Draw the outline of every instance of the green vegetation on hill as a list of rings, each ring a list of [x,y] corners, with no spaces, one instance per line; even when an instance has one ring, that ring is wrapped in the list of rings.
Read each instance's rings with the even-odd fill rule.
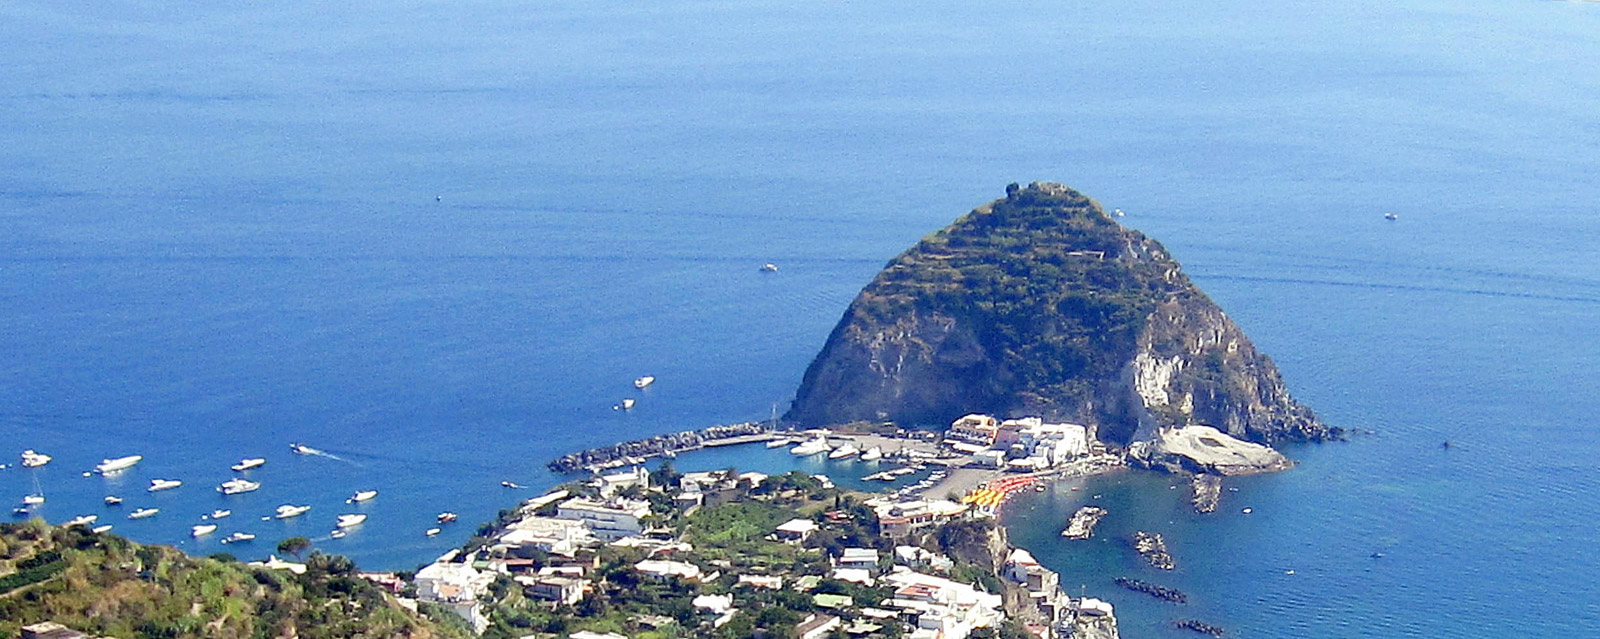
[[[402,608],[377,587],[357,577],[353,563],[341,556],[314,555],[308,559],[305,575],[251,568],[235,562],[190,557],[169,547],[139,545],[117,536],[92,533],[80,527],[54,528],[36,520],[28,523],[0,525],[0,637],[16,636],[22,625],[51,620],[87,633],[135,639],[298,637],[304,639],[407,637],[422,639],[466,636],[457,628],[437,625]]]

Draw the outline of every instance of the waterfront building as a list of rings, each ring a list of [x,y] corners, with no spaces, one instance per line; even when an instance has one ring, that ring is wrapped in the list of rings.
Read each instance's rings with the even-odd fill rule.
[[[615,499],[608,502],[603,502],[580,498],[574,498],[561,503],[557,508],[557,518],[584,522],[600,540],[609,541],[642,534],[644,529],[642,520],[650,514],[649,503],[641,500]]]

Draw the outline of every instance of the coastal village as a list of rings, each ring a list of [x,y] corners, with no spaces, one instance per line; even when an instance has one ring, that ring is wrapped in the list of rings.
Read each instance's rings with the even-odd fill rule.
[[[1172,430],[1131,456],[1107,449],[1086,426],[970,415],[957,419],[941,437],[928,432],[875,430],[772,432],[751,424],[655,438],[564,457],[551,465],[595,471],[592,479],[571,483],[505,512],[469,543],[417,571],[404,591],[422,605],[448,609],[482,636],[594,639],[681,637],[835,637],[945,639],[976,637],[1109,639],[1118,636],[1114,607],[1102,598],[1063,593],[1057,574],[1041,566],[1028,551],[1010,546],[994,520],[1009,496],[1056,479],[1087,476],[1132,463],[1197,473],[1196,490],[1220,485],[1218,475],[1274,469],[1285,462],[1265,447],[1239,441],[1204,426]],[[645,459],[724,442],[789,446],[796,455],[874,455],[912,472],[934,468],[922,481],[888,493],[842,491],[825,476],[795,472],[773,476],[733,469],[678,474],[669,460],[653,472],[640,465]],[[1074,517],[1063,537],[1087,539],[1104,510],[1092,508]],[[1136,580],[1118,580],[1123,587],[1173,601],[1182,594]],[[1214,635],[1222,630],[1187,619],[1178,626]],[[869,477],[891,481],[900,475],[886,470]]]

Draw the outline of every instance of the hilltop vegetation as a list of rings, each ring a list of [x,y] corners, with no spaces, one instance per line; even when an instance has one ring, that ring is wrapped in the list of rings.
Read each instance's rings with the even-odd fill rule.
[[[456,627],[436,624],[399,606],[379,588],[357,577],[353,563],[340,556],[312,555],[304,575],[252,568],[233,561],[190,557],[172,548],[137,544],[113,535],[92,533],[82,528],[54,528],[36,520],[28,523],[0,525],[0,636],[16,636],[22,625],[49,620],[95,635],[149,639],[298,637],[302,639],[387,638],[445,639],[470,636]]]
[[[1288,395],[1273,363],[1188,279],[1159,243],[1124,227],[1084,195],[1057,184],[1036,183],[1025,187],[1010,185],[1006,197],[974,210],[895,258],[854,300],[805,376],[788,418],[809,427],[863,420],[893,420],[908,425],[943,425],[964,414],[1035,415],[1090,424],[1108,441],[1130,441],[1140,429],[1199,422],[1255,441],[1320,438],[1334,433]]]

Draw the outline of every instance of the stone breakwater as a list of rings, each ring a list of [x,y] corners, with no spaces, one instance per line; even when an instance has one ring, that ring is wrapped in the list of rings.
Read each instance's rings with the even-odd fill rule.
[[[1203,473],[1194,476],[1191,481],[1192,491],[1192,505],[1197,513],[1211,513],[1215,511],[1218,505],[1221,493],[1222,483],[1222,476],[1208,473]]]
[[[1146,594],[1161,600],[1180,604],[1188,602],[1186,594],[1176,589],[1157,585],[1135,579],[1123,577],[1118,577],[1113,581],[1118,585],[1129,590]]]
[[[1155,534],[1142,531],[1136,531],[1133,536],[1134,546],[1139,555],[1144,558],[1155,568],[1169,571],[1175,569],[1175,562],[1168,550],[1163,538],[1160,534]]]
[[[555,472],[568,473],[583,470],[596,470],[638,463],[650,457],[696,449],[704,447],[735,443],[742,440],[758,441],[771,435],[772,431],[766,423],[748,422],[739,424],[714,426],[698,430],[667,434],[582,451],[562,456],[548,463],[547,467]]]

